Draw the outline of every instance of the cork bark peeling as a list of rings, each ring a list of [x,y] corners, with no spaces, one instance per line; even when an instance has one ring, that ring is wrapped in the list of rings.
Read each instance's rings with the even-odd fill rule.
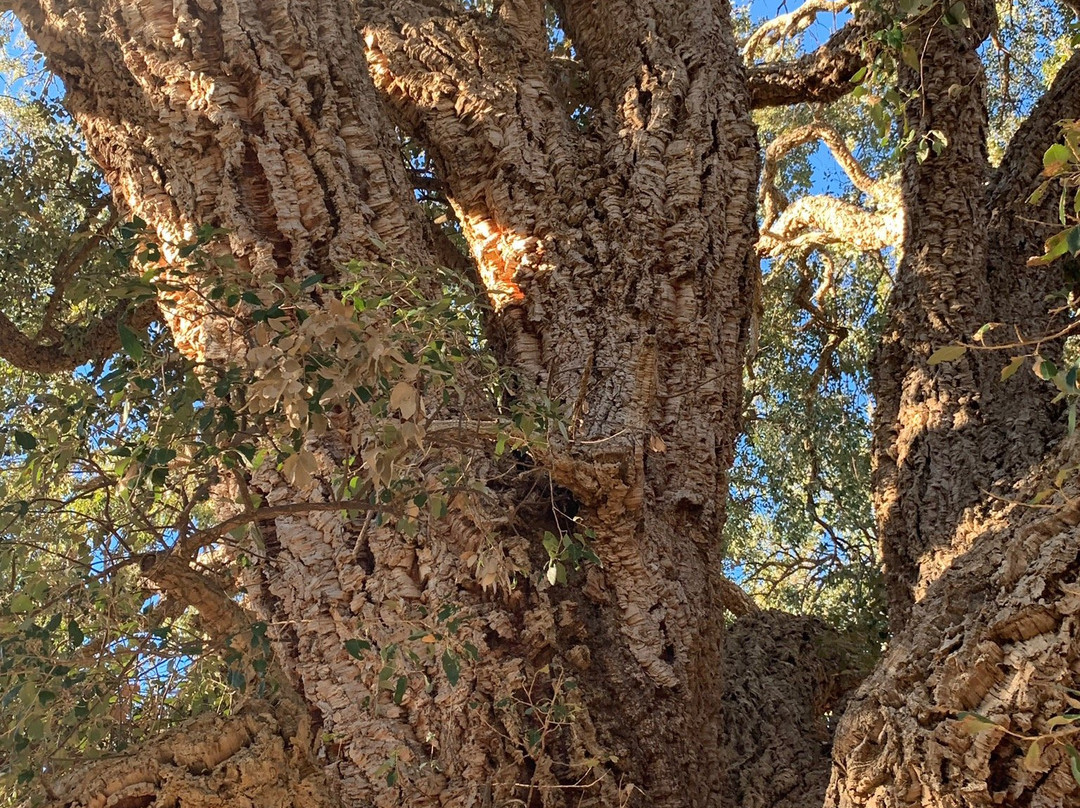
[[[1075,685],[1077,540],[1074,490],[1068,485],[1047,510],[1019,506],[1075,462],[1075,440],[1055,450],[1064,428],[1047,393],[1034,383],[1001,383],[999,376],[1008,354],[970,351],[955,362],[930,366],[928,356],[943,345],[967,341],[984,322],[1003,322],[1034,338],[1059,329],[1046,297],[1063,283],[1057,271],[1026,267],[1026,259],[1040,252],[1054,213],[1025,204],[1039,182],[1042,152],[1058,138],[1057,120],[1080,114],[1080,63],[1073,57],[1016,135],[1000,167],[992,173],[985,159],[984,79],[975,48],[992,25],[993,7],[967,4],[973,27],[932,27],[917,32],[928,43],[919,76],[908,75],[909,87],[920,86],[921,95],[908,112],[925,133],[934,128],[946,134],[948,148],[920,163],[912,156],[904,167],[904,203],[910,223],[890,305],[890,322],[875,367],[875,492],[895,634],[886,657],[853,700],[837,729],[827,806],[1055,806],[1075,803],[1080,789],[1071,776],[1063,745],[1049,740],[1025,763],[1032,739],[1051,730],[1053,718],[1072,709],[1066,689]],[[976,711],[995,722],[986,732],[971,732],[958,718],[962,711]],[[1043,343],[1041,350],[1053,354],[1054,343]]]
[[[1041,740],[1042,752],[1027,759],[1034,738],[1054,730],[1053,717],[1075,712],[1073,689],[1080,657],[1076,641],[1080,608],[1080,515],[1075,487],[1068,485],[1050,513],[1015,505],[989,518],[963,524],[958,534],[965,537],[947,571],[937,577],[913,608],[905,631],[893,639],[882,663],[854,697],[837,730],[833,756],[836,763],[825,806],[909,806],[915,804],[970,808],[998,805],[1063,806],[1080,801],[1080,787],[1072,777],[1063,743]],[[1027,482],[1027,491],[1078,459],[1076,440],[1071,441]],[[959,718],[962,711],[976,711],[994,724],[973,729]]]
[[[154,744],[116,759],[105,759],[78,769],[74,775],[61,776],[47,786],[53,803],[76,808],[140,808],[153,805],[186,805],[201,808],[255,808],[337,808],[332,785],[309,761],[304,747],[311,740],[297,734],[297,719],[265,702],[252,701],[228,719],[209,714],[188,722],[156,738]]]
[[[910,606],[951,562],[957,526],[977,513],[988,514],[998,501],[984,492],[1013,499],[1010,486],[1030,470],[1062,434],[1062,422],[1049,398],[1038,384],[1002,384],[999,373],[1010,357],[1004,353],[971,351],[957,361],[935,366],[926,364],[934,350],[954,342],[969,342],[982,325],[992,322],[1011,324],[1029,338],[1055,333],[1063,324],[1061,312],[1052,312],[1046,298],[1063,284],[1058,271],[1025,266],[1051,231],[1042,222],[1053,220],[1052,199],[1043,202],[1042,213],[1025,202],[1039,182],[1041,153],[1057,138],[1056,120],[1080,109],[1077,82],[1080,65],[1073,59],[1015,137],[1012,147],[995,176],[985,160],[984,78],[975,48],[990,24],[990,9],[973,16],[977,27],[960,31],[942,28],[921,35],[950,40],[924,62],[920,79],[924,91],[910,112],[921,116],[923,132],[934,128],[946,134],[948,148],[920,163],[910,155],[904,170],[903,191],[909,226],[889,308],[890,319],[874,368],[875,500],[889,589],[891,622],[896,631],[905,623]],[[1041,349],[1051,356],[1061,347],[1047,342]]]
[[[603,563],[571,588],[553,589],[542,581],[544,516],[514,518],[534,478],[511,484],[513,462],[489,460],[491,447],[440,449],[428,456],[425,474],[453,462],[500,484],[454,505],[444,522],[421,522],[415,538],[327,508],[330,475],[364,436],[336,432],[306,447],[317,465],[309,484],[289,484],[269,466],[246,483],[271,508],[310,502],[311,512],[284,512],[259,524],[245,603],[251,618],[266,620],[282,675],[307,706],[313,741],[301,751],[347,805],[719,805],[722,798],[722,582],[718,539],[741,402],[742,359],[756,279],[753,208],[759,161],[747,90],[726,7],[714,1],[562,8],[598,100],[590,121],[575,121],[546,52],[540,4],[506,5],[498,15],[455,14],[433,3],[258,2],[184,3],[100,1],[92,3],[18,2],[15,10],[69,90],[68,102],[122,204],[174,243],[206,223],[224,229],[240,275],[259,281],[335,274],[350,257],[432,264],[439,255],[412,195],[394,136],[395,125],[419,138],[438,168],[496,312],[493,328],[519,378],[559,403],[569,418],[569,440],[556,439],[537,457],[574,499]],[[237,362],[259,336],[243,318],[209,313],[197,295],[171,292],[161,302],[180,350],[201,362]],[[439,629],[437,614],[448,603],[462,616],[452,637]],[[463,660],[456,684],[447,680],[443,652]],[[347,650],[359,638],[371,647],[359,655]]]
[[[391,101],[400,125],[426,144],[471,247],[506,341],[505,352],[534,385],[561,401],[571,420],[569,441],[555,438],[543,457],[555,480],[573,493],[593,530],[604,569],[599,591],[619,609],[615,626],[636,662],[628,671],[621,656],[593,646],[593,663],[616,688],[662,687],[648,713],[634,714],[655,755],[674,766],[648,792],[660,804],[685,791],[715,795],[717,770],[710,752],[691,746],[672,726],[696,721],[703,737],[718,736],[720,707],[710,681],[719,659],[718,536],[741,393],[740,367],[756,273],[750,254],[757,153],[737,51],[720,6],[713,3],[625,3],[558,7],[599,104],[576,122],[530,26],[473,15],[441,14],[422,3],[362,4],[369,64],[377,85]],[[618,712],[593,716],[606,732],[618,735]]]

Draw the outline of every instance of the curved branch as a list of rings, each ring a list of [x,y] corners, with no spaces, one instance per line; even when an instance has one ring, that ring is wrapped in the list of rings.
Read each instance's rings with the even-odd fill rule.
[[[157,315],[157,306],[152,302],[143,303],[132,312],[130,301],[121,301],[90,325],[69,327],[59,341],[42,344],[26,335],[4,314],[0,311],[0,357],[21,370],[41,374],[47,374],[70,371],[86,363],[106,358],[122,348],[118,326],[124,324],[136,330],[149,324]]]
[[[120,806],[167,806],[183,804],[233,804],[238,793],[255,805],[293,805],[308,808],[337,808],[340,804],[320,767],[311,759],[312,735],[307,716],[263,701],[250,701],[228,716],[206,713],[117,756],[95,760],[65,773],[47,785],[50,807],[81,808],[108,804]]]
[[[767,21],[751,34],[743,48],[743,54],[747,61],[751,61],[761,56],[761,52],[769,47],[777,45],[805,30],[814,20],[819,13],[838,13],[850,7],[849,0],[807,0],[797,9]]]
[[[853,76],[872,61],[876,44],[868,35],[881,26],[877,16],[862,19],[845,25],[823,45],[811,53],[792,61],[752,66],[748,68],[748,82],[751,90],[752,104],[754,109],[807,102],[830,103],[852,91],[857,85],[850,81]]]
[[[759,200],[763,211],[763,232],[758,244],[759,255],[774,255],[792,249],[811,249],[833,244],[849,244],[862,251],[872,251],[898,245],[902,239],[904,218],[900,202],[900,191],[895,185],[872,177],[863,169],[836,129],[822,122],[815,122],[785,133],[774,140],[766,149]],[[871,210],[843,200],[824,195],[801,198],[789,205],[775,184],[781,160],[797,147],[816,140],[823,142],[855,187],[873,200],[878,210]]]
[[[846,244],[865,252],[876,251],[900,244],[903,236],[903,215],[900,209],[883,212],[870,211],[852,203],[831,196],[811,196],[798,199],[784,210],[772,227],[762,233],[758,243],[759,255],[774,256],[783,251],[812,249],[829,245]]]
[[[845,142],[841,134],[833,127],[823,122],[815,122],[784,133],[775,139],[766,150],[766,164],[763,177],[772,180],[775,176],[775,165],[794,148],[816,140],[821,140],[856,188],[874,198],[877,202],[891,206],[899,204],[898,191],[893,185],[873,179],[862,167]]]
[[[719,579],[718,584],[720,600],[725,609],[737,618],[759,613],[761,609],[751,596],[732,580],[724,576]]]

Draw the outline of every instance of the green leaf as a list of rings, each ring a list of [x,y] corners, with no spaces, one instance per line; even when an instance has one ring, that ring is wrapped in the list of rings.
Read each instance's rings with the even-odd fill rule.
[[[999,726],[990,719],[980,714],[973,712],[959,712],[960,726],[962,730],[972,735],[976,735]]]
[[[1027,199],[1027,204],[1037,205],[1043,198],[1050,185],[1050,181],[1044,181]]]
[[[1080,719],[1080,714],[1065,714],[1051,717],[1047,722],[1047,730],[1052,729],[1056,727],[1068,725]]]
[[[1035,360],[1035,373],[1040,379],[1047,380],[1051,380],[1057,375],[1057,366],[1051,361],[1036,355]]]
[[[1015,374],[1023,365],[1026,359],[1026,356],[1016,356],[1001,371],[1001,381],[1004,382]]]
[[[1072,255],[1076,255],[1080,250],[1080,226],[1076,226],[1066,231],[1066,245],[1068,250]]]
[[[406,691],[407,690],[408,680],[406,676],[399,676],[397,680],[393,698],[394,703],[397,705],[401,705]]]
[[[31,741],[40,741],[44,736],[44,726],[42,718],[36,715],[32,715],[28,717],[24,726],[24,732]]]
[[[460,678],[460,663],[456,656],[447,649],[442,656],[442,666],[448,680],[452,686],[456,686]]]
[[[1047,239],[1044,245],[1044,254],[1040,256],[1029,258],[1027,264],[1031,266],[1045,265],[1050,263],[1066,253],[1068,250],[1067,231],[1063,231],[1053,235]]]
[[[350,639],[345,641],[344,645],[347,652],[354,658],[360,659],[362,652],[371,649],[371,645],[369,641],[358,639]]]
[[[1063,144],[1054,144],[1043,154],[1044,175],[1051,176],[1062,170],[1072,158],[1071,151]]]
[[[38,443],[37,439],[30,433],[17,429],[13,429],[12,432],[13,439],[19,448],[25,451],[32,451],[37,447]]]
[[[118,323],[118,330],[121,344],[125,352],[135,361],[140,361],[143,357],[144,353],[142,344],[138,335],[133,331],[122,323]]]
[[[928,365],[933,366],[946,362],[954,361],[964,355],[967,351],[967,347],[962,345],[955,344],[944,346],[936,350],[928,359]]]
[[[1074,746],[1070,744],[1065,744],[1065,748],[1070,760],[1070,770],[1075,781],[1080,785],[1080,754]]]
[[[957,2],[950,6],[946,14],[946,21],[967,28],[972,28],[972,23],[964,2]]]
[[[22,614],[29,613],[33,608],[33,601],[26,593],[19,593],[12,598],[9,604],[9,610],[14,614]]]
[[[559,556],[560,548],[560,540],[550,531],[545,531],[543,536],[542,543],[550,558],[554,559]]]
[[[1040,739],[1035,739],[1032,743],[1024,757],[1021,765],[1026,771],[1033,772],[1039,768],[1041,761],[1041,752],[1042,752]]]

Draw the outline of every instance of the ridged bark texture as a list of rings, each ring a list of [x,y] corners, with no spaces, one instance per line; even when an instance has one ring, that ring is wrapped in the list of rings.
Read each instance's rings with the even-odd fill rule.
[[[503,352],[526,385],[546,392],[570,418],[568,441],[556,437],[538,456],[593,530],[602,565],[565,590],[546,586],[539,538],[546,522],[517,511],[534,480],[499,482],[412,537],[325,509],[263,522],[245,606],[269,624],[278,663],[310,712],[290,743],[334,785],[328,795],[354,806],[590,805],[719,806],[724,788],[720,529],[741,404],[742,361],[757,278],[754,214],[758,156],[746,85],[725,4],[718,2],[567,4],[563,17],[587,67],[592,108],[578,120],[546,55],[540,3],[503,4],[496,16],[463,12],[452,3],[237,0],[181,2],[16,3],[19,16],[69,90],[68,102],[118,197],[165,238],[177,242],[205,223],[227,230],[230,251],[257,282],[319,273],[331,279],[350,257],[433,264],[441,246],[429,241],[395,141],[395,125],[419,139],[434,160],[493,305]],[[237,361],[251,334],[243,320],[209,313],[198,296],[170,293],[162,303],[179,348],[199,361]],[[451,685],[435,653],[403,671],[405,688],[387,687],[386,670],[446,604],[464,616],[454,642],[478,650]],[[344,432],[310,445],[320,468],[309,486],[291,486],[268,466],[247,482],[270,506],[327,500],[327,479],[354,437]],[[458,456],[429,459],[428,472],[451,460],[490,480],[507,479],[508,466],[460,449]],[[482,586],[480,558],[499,568],[518,585]],[[73,801],[96,805],[102,795],[91,787],[70,792]],[[374,646],[357,660],[345,645],[359,636]]]
[[[1000,167],[992,172],[985,159],[984,80],[976,49],[993,24],[992,4],[967,4],[973,27],[928,24],[912,34],[923,46],[921,71],[908,73],[905,87],[921,91],[907,111],[919,134],[939,130],[949,142],[943,152],[921,163],[910,157],[904,168],[904,201],[909,227],[875,375],[875,494],[890,597],[890,619],[896,633],[881,664],[853,699],[837,729],[827,806],[1048,806],[1080,803],[1080,788],[1071,775],[1063,743],[1043,739],[1041,752],[1024,761],[1034,738],[1053,728],[1052,718],[1070,710],[1068,688],[1076,686],[1077,574],[1080,564],[1075,493],[1070,483],[1045,509],[1021,505],[1075,462],[1075,440],[1057,449],[1065,429],[1050,392],[1026,373],[1002,383],[999,373],[1015,352],[970,350],[958,360],[931,366],[927,358],[944,345],[969,342],[983,323],[1003,322],[1001,342],[1052,334],[1065,323],[1046,298],[1067,284],[1058,267],[1027,267],[1053,229],[1055,197],[1036,207],[1025,202],[1040,183],[1041,155],[1058,137],[1058,120],[1080,116],[1080,62],[1073,56],[1014,138]],[[990,718],[996,726],[970,726],[959,719],[968,710]],[[1044,339],[1038,349],[1049,358],[1061,350],[1059,342]]]

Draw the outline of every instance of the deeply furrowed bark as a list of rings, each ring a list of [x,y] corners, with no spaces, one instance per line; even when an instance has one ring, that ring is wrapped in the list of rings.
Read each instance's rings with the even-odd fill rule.
[[[919,72],[908,71],[907,88],[919,93],[906,112],[918,138],[945,135],[947,147],[921,164],[910,154],[904,172],[904,205],[909,223],[903,254],[889,306],[890,322],[877,358],[874,376],[875,503],[887,575],[892,630],[902,629],[911,606],[960,551],[955,542],[958,526],[994,505],[986,491],[1011,499],[1010,486],[1041,460],[1063,429],[1057,410],[1038,384],[1001,385],[1000,370],[1010,357],[998,352],[970,351],[957,361],[930,367],[928,359],[936,349],[955,342],[972,343],[974,333],[986,323],[999,322],[1006,341],[1018,332],[1032,339],[1058,331],[1065,321],[1049,307],[1045,298],[1063,285],[1057,272],[1025,267],[1026,258],[1038,253],[1050,230],[1038,222],[1053,220],[1048,209],[1024,208],[1024,201],[1038,183],[1038,158],[1056,135],[1052,124],[1074,106],[1071,70],[1064,71],[1056,91],[1017,135],[1017,145],[1003,164],[998,184],[986,192],[992,174],[986,159],[985,81],[976,48],[991,26],[993,9],[978,7],[971,10],[974,29],[939,26],[930,31],[914,31],[908,36],[930,42]],[[1043,344],[1044,355],[1053,356],[1060,344]]]
[[[418,212],[393,129],[412,134],[433,159],[490,299],[498,351],[522,380],[562,406],[569,432],[536,451],[536,459],[595,535],[602,564],[565,589],[545,585],[538,539],[552,512],[523,501],[525,485],[503,481],[413,538],[322,508],[267,520],[244,605],[271,627],[281,677],[308,709],[253,703],[235,720],[203,719],[123,762],[56,786],[62,804],[228,804],[258,779],[261,805],[816,806],[830,732],[822,719],[847,686],[836,638],[814,621],[754,612],[740,618],[724,648],[719,536],[741,402],[742,351],[752,328],[757,147],[748,108],[807,92],[833,98],[865,54],[846,34],[815,70],[744,75],[725,4],[708,0],[554,3],[583,63],[582,109],[547,60],[541,2],[500,3],[491,18],[445,2],[310,0],[23,2],[12,4],[69,89],[68,101],[121,202],[174,242],[207,223],[227,230],[230,250],[256,282],[337,272],[350,257],[432,264],[446,253]],[[1051,518],[990,504],[980,489],[1021,479],[1061,433],[1043,390],[998,388],[1001,357],[969,354],[953,365],[929,366],[929,353],[995,319],[1050,330],[1041,298],[1058,283],[1022,266],[1046,235],[1020,205],[1034,185],[1054,121],[1080,106],[1072,62],[992,178],[984,158],[983,85],[975,48],[989,27],[989,5],[967,6],[975,26],[928,29],[912,120],[919,133],[945,132],[946,151],[905,169],[906,244],[878,369],[876,435],[878,499],[897,637],[887,658],[841,723],[829,805],[1059,805],[1076,794],[1059,746],[1028,770],[1018,764],[1024,750],[999,729],[973,739],[948,720],[959,709],[977,709],[1020,731],[1041,731],[1065,703],[1061,687],[1076,678],[1076,516],[1070,508]],[[464,616],[458,639],[479,650],[453,687],[434,656],[410,672],[398,696],[386,688],[381,652],[407,642],[449,603]],[[243,320],[210,315],[197,295],[166,294],[161,305],[181,351],[204,362],[236,361],[247,337]],[[351,435],[312,441],[320,479],[295,487],[267,467],[247,483],[271,506],[327,503],[329,477]],[[519,585],[484,588],[475,558],[496,554]],[[468,448],[470,466],[493,479],[513,470]],[[353,659],[345,641],[366,636],[374,652]]]
[[[975,47],[989,26],[990,5],[968,6],[974,29],[940,28],[918,32],[926,45],[918,99],[908,110],[923,132],[938,128],[949,140],[944,152],[921,165],[912,158],[905,167],[905,201],[910,227],[891,305],[891,324],[876,367],[875,459],[877,500],[895,636],[882,663],[857,694],[837,729],[827,806],[1062,806],[1080,799],[1061,741],[1045,738],[1025,764],[1032,739],[1053,729],[1052,718],[1070,710],[1066,688],[1076,686],[1076,582],[1080,559],[1074,491],[1068,484],[1048,512],[1019,505],[1076,462],[1075,440],[1053,451],[1064,430],[1047,392],[1029,379],[999,380],[1010,354],[970,351],[957,361],[930,367],[926,360],[936,348],[965,341],[985,322],[1002,322],[1011,337],[1040,338],[1064,325],[1051,313],[1047,295],[1065,285],[1057,268],[1027,268],[1026,259],[1039,254],[1054,217],[1049,199],[1041,209],[1025,203],[1040,181],[1041,155],[1057,137],[1057,121],[1080,114],[1080,64],[1074,56],[1016,135],[998,171],[991,173],[985,162],[983,89]],[[997,726],[975,733],[957,718],[963,710],[988,716]],[[1044,340],[1039,349],[1051,357],[1061,344]]]
[[[716,753],[686,735],[719,739],[721,710],[715,680],[721,640],[716,586],[720,573],[718,534],[741,394],[739,362],[755,276],[749,253],[757,153],[731,32],[722,23],[724,9],[715,3],[566,5],[564,20],[602,104],[588,111],[585,132],[550,88],[542,51],[522,30],[484,19],[434,15],[426,5],[394,2],[383,9],[366,4],[369,63],[406,126],[430,147],[494,304],[517,368],[568,405],[572,441],[551,449],[552,475],[584,505],[585,521],[597,530],[596,548],[605,566],[605,590],[621,614],[616,622],[633,658],[617,645],[593,648],[591,685],[612,693],[659,688],[631,717],[637,740],[622,739],[664,767],[648,762],[649,799],[655,804],[716,801],[720,771]],[[623,737],[627,713],[612,706],[591,715],[601,736]]]
[[[433,263],[438,245],[429,245],[376,86],[434,158],[491,299],[507,356],[523,380],[560,402],[569,418],[570,440],[553,440],[539,457],[580,507],[604,566],[589,572],[585,586],[563,591],[544,586],[536,536],[545,524],[513,522],[521,490],[490,491],[486,509],[458,510],[417,540],[327,511],[285,515],[262,525],[261,561],[247,581],[247,607],[270,625],[279,664],[310,709],[310,726],[284,742],[325,773],[344,805],[720,805],[722,797],[722,619],[719,533],[741,402],[742,361],[755,285],[753,204],[758,158],[746,87],[724,4],[627,2],[563,9],[594,83],[595,121],[574,122],[545,63],[539,4],[506,4],[498,17],[448,12],[440,4],[315,2],[101,3],[15,3],[18,14],[68,88],[68,102],[117,195],[166,239],[179,242],[203,223],[226,229],[232,253],[256,281],[321,274],[332,279],[350,257]],[[459,638],[480,652],[452,687],[434,660],[396,697],[384,685],[378,652],[408,640],[445,603],[466,614]],[[206,312],[198,296],[169,292],[162,304],[179,349],[203,362],[235,361],[247,338],[243,323]],[[297,488],[266,468],[249,482],[270,506],[327,499],[323,482]],[[494,548],[519,578],[517,589],[484,590],[473,559]],[[332,469],[343,437],[312,444],[323,475]],[[376,650],[358,661],[345,652],[347,639],[369,637]],[[92,805],[103,795],[91,786],[65,796]],[[556,706],[572,719],[547,721]],[[812,698],[806,722],[821,720]]]

